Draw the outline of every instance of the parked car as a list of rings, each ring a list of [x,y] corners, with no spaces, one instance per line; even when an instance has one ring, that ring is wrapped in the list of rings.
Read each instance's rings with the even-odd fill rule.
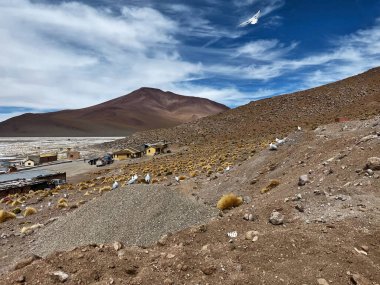
[[[114,159],[113,161],[112,155],[108,154],[102,157],[104,158],[102,158],[105,162],[106,164],[110,164],[113,163]]]
[[[101,158],[99,158],[96,162],[96,166],[99,167],[103,166],[107,164],[106,161]]]

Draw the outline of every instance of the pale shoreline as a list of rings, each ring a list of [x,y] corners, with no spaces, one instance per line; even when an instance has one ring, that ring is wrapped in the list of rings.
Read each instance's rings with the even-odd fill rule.
[[[82,151],[84,155],[88,154],[88,148],[89,146],[112,141],[123,138],[124,137],[0,137],[0,160],[13,159],[18,159],[34,153],[55,152],[64,152],[69,148]]]

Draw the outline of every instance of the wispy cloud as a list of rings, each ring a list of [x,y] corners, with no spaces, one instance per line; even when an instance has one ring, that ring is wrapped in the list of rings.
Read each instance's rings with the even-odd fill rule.
[[[241,79],[266,80],[274,79],[286,74],[307,69],[299,79],[299,83],[302,88],[308,88],[334,81],[362,72],[370,68],[380,65],[380,18],[371,29],[361,30],[345,36],[335,38],[330,41],[330,48],[322,52],[316,52],[302,57],[298,57],[293,54],[289,56],[292,51],[296,51],[298,46],[303,43],[292,43],[288,45],[280,42],[276,39],[266,40],[259,40],[245,44],[237,48],[234,54],[237,56],[246,58],[239,64],[229,65],[217,64],[212,66],[206,67],[208,72],[216,74],[222,74]]]
[[[11,0],[0,2],[0,41],[2,45],[0,56],[0,86],[6,86],[7,91],[0,94],[0,100],[10,106],[41,108],[58,108],[83,107],[108,99],[145,85],[152,86],[184,80],[199,72],[199,64],[184,61],[178,53],[175,35],[178,30],[177,24],[157,11],[151,8],[123,7],[118,17],[108,11],[73,2],[54,5],[32,3],[27,0]]]
[[[235,6],[245,8],[248,6],[251,6],[261,10],[261,15],[263,16],[267,15],[280,8],[284,6],[286,2],[285,0],[234,0],[233,2]]]
[[[206,98],[225,104],[231,107],[236,107],[250,102],[256,100],[269,97],[280,93],[284,90],[276,89],[272,89],[260,88],[252,92],[243,92],[232,86],[228,87],[218,88],[213,88],[205,86],[196,85],[185,83],[178,84],[174,85],[169,89],[180,94],[191,96],[195,96],[199,97]]]
[[[250,42],[242,46],[237,49],[237,55],[241,56],[245,56],[258,61],[272,61],[283,57],[297,46],[297,43],[292,43],[288,46],[280,42],[276,39],[272,39],[268,40],[259,40],[252,42]]]

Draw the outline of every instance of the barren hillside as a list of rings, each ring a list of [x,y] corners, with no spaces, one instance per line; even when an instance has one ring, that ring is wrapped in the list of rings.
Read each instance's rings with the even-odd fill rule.
[[[260,150],[243,162],[232,164],[229,170],[223,169],[210,176],[200,173],[194,177],[188,176],[178,184],[172,175],[154,176],[160,185],[125,185],[130,176],[130,165],[101,172],[88,181],[59,189],[51,196],[44,196],[42,192],[27,196],[26,203],[39,209],[37,214],[8,221],[1,225],[1,264],[17,268],[1,276],[0,284],[104,284],[212,284],[235,285],[240,284],[379,285],[380,251],[379,243],[380,207],[379,185],[380,158],[372,158],[380,153],[380,117],[370,120],[324,125],[313,131],[296,131],[288,134],[286,142],[276,151]],[[217,200],[228,192],[243,197],[244,203],[236,208],[221,211],[217,217],[207,216],[202,212],[214,211]],[[49,200],[54,204],[68,194],[68,208],[45,207]],[[120,181],[122,187],[108,194],[97,189],[110,185],[116,180]],[[27,234],[19,234],[19,228],[38,223],[42,226]],[[31,253],[52,253],[46,257],[26,257]],[[52,252],[60,244],[62,249],[74,248],[64,252]],[[158,238],[164,228],[171,233]],[[192,227],[176,232],[181,225],[187,227],[192,223]],[[157,244],[148,240],[155,235]],[[158,162],[168,158],[157,157]],[[137,172],[141,178],[145,172]],[[83,207],[81,201],[89,201]],[[268,185],[275,185],[267,191]],[[83,246],[83,240],[90,245]]]
[[[104,103],[86,108],[75,110],[66,110],[55,112],[39,114],[26,114],[12,118],[0,123],[0,136],[126,136],[134,132],[143,130],[172,127],[182,123],[189,122],[207,116],[219,113],[228,109],[228,107],[204,98],[192,97],[178,95],[170,92],[164,92],[158,89],[148,88],[142,88],[127,95],[108,101]]]
[[[303,91],[253,102],[243,106],[212,116],[172,128],[140,132],[123,140],[104,144],[106,148],[119,147],[132,144],[140,144],[150,140],[160,140],[165,139],[172,142],[177,142],[183,145],[189,144],[193,142],[210,144],[230,140],[239,140],[239,139],[260,141],[285,134],[298,126],[309,128],[313,128],[321,124],[333,122],[337,117],[346,117],[351,120],[366,118],[380,113],[380,67],[334,83]]]

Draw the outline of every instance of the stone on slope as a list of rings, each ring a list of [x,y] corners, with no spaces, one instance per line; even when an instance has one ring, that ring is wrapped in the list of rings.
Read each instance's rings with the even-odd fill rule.
[[[310,182],[309,179],[308,175],[304,174],[306,175],[301,175],[299,178],[298,186],[299,184],[299,186],[303,186],[307,183]]]
[[[284,215],[279,212],[275,211],[273,211],[270,216],[269,221],[271,224],[275,225],[279,225],[283,224],[284,219]]]
[[[366,166],[367,169],[370,169],[374,171],[376,170],[380,170],[380,158],[378,157],[372,157],[368,158]]]

